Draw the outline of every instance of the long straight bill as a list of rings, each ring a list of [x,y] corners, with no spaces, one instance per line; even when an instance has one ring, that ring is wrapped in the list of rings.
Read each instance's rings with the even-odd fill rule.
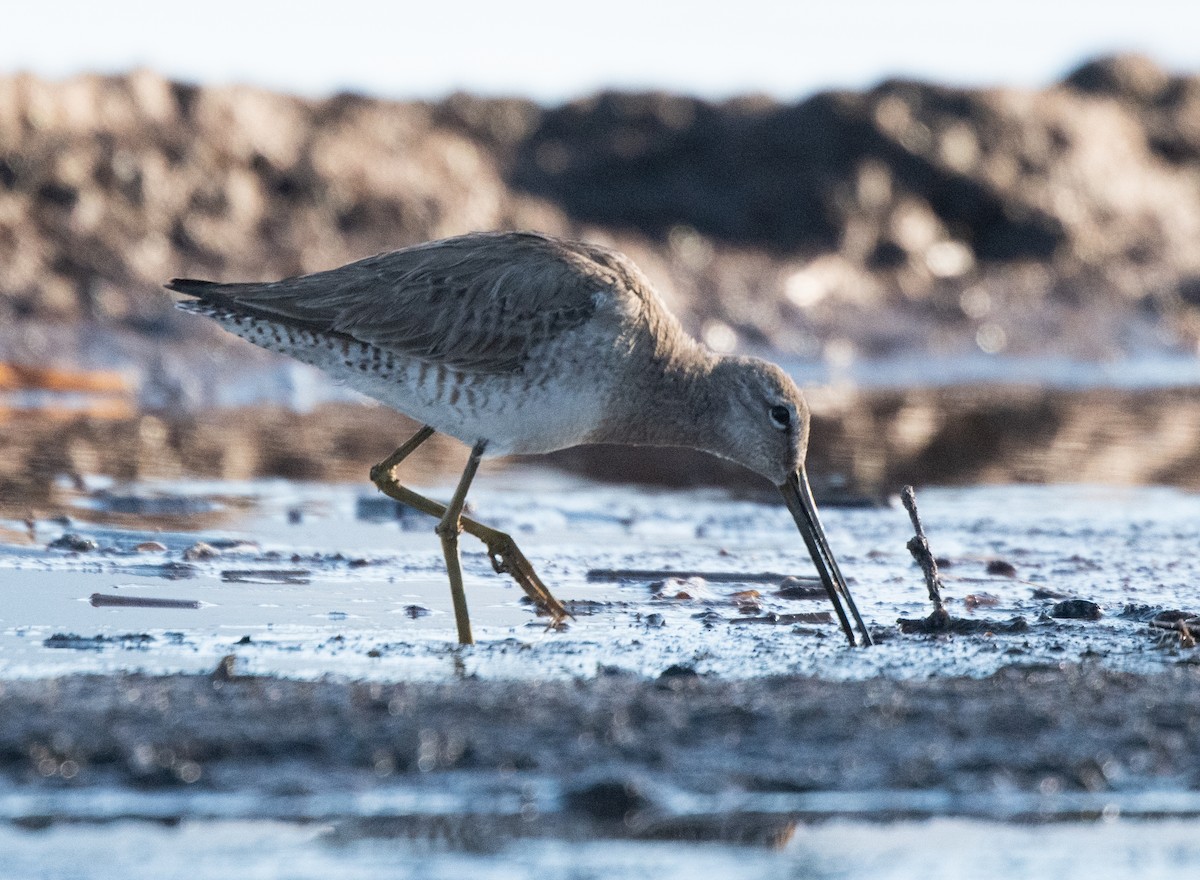
[[[857,644],[853,628],[842,603],[843,598],[861,637],[861,646],[874,644],[870,634],[858,611],[826,538],[811,491],[805,468],[803,466],[779,487],[808,548],[820,578],[828,594],[843,630],[852,646]]]

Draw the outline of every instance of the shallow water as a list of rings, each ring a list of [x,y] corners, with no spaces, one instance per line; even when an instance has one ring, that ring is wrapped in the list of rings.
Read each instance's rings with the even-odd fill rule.
[[[865,618],[884,639],[872,650],[851,650],[834,623],[769,623],[766,617],[826,612],[827,601],[781,598],[777,581],[655,583],[648,577],[612,582],[588,580],[592,569],[643,569],[811,575],[811,564],[784,508],[730,499],[718,492],[659,492],[602,486],[536,469],[486,475],[472,495],[476,517],[512,532],[558,597],[575,602],[576,618],[562,631],[548,631],[508,580],[493,573],[478,544],[464,535],[464,565],[477,646],[458,648],[439,545],[426,518],[396,515],[369,487],[264,482],[113,486],[78,499],[76,522],[38,522],[35,543],[20,543],[21,523],[5,523],[11,543],[0,545],[0,675],[11,678],[100,671],[207,672],[231,652],[243,673],[314,677],[332,675],[383,680],[589,676],[616,669],[654,676],[672,665],[729,678],[800,672],[833,679],[988,674],[1003,666],[1089,659],[1120,670],[1149,671],[1193,659],[1176,637],[1151,630],[1144,620],[1156,608],[1197,610],[1200,575],[1200,496],[1168,489],[1010,486],[923,490],[918,499],[933,551],[942,558],[952,615],[1004,623],[1021,616],[1029,627],[1013,635],[902,636],[896,619],[924,617],[930,610],[923,581],[905,546],[912,529],[902,508],[824,510],[830,540]],[[1055,598],[1035,598],[1036,589],[1099,602],[1104,616],[1096,621],[1051,619]],[[195,609],[97,605],[93,593],[110,602],[164,600],[197,602]],[[65,533],[90,537],[99,549],[84,553],[46,547]],[[184,552],[199,540],[219,547],[215,558],[184,561]],[[1009,562],[1017,577],[987,574],[990,560]],[[166,549],[135,552],[136,544],[154,540]],[[980,595],[983,604],[970,611],[961,600]],[[158,530],[166,512],[173,531]]]

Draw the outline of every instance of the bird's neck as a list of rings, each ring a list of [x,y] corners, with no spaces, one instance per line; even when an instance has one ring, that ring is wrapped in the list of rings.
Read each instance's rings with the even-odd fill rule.
[[[712,451],[725,402],[716,398],[710,377],[721,358],[689,339],[690,345],[672,347],[670,353],[657,352],[647,357],[643,369],[629,371],[629,383],[621,389],[621,399],[615,408],[622,416],[608,425],[603,437],[596,437],[597,441],[636,445],[682,446]]]

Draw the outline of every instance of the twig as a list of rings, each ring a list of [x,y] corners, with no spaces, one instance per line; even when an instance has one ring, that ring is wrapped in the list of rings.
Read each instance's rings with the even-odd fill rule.
[[[197,609],[202,605],[198,600],[188,600],[115,595],[99,593],[93,593],[90,598],[90,604],[94,607],[125,607],[146,608]]]
[[[1197,646],[1197,637],[1200,637],[1200,617],[1195,617],[1188,619],[1180,618],[1172,620],[1153,619],[1148,622],[1151,627],[1164,630],[1178,634],[1181,647],[1193,648]]]
[[[779,583],[793,576],[774,572],[747,573],[657,569],[592,569],[587,572],[587,581],[591,583],[627,580],[664,580],[668,578],[676,578],[683,580],[694,577],[701,578],[711,583]],[[819,577],[795,577],[794,580],[805,582],[820,583]]]
[[[915,489],[910,485],[903,488],[901,495],[902,502],[909,513],[916,535],[907,542],[907,548],[923,571],[930,599],[935,607],[930,619],[939,618],[944,619],[948,618],[941,592],[942,585],[936,561],[932,554],[918,514],[915,498]]]

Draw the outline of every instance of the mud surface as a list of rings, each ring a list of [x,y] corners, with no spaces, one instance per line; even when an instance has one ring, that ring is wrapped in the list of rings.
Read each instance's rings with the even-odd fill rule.
[[[576,617],[554,632],[507,579],[495,574],[481,546],[464,538],[464,563],[477,646],[457,651],[441,550],[426,518],[404,512],[366,487],[283,482],[98,484],[72,497],[69,519],[9,520],[0,554],[0,653],[7,676],[38,677],[79,672],[202,672],[233,652],[247,674],[437,680],[464,674],[529,680],[626,672],[655,677],[671,667],[727,678],[806,673],[832,679],[987,675],[1007,665],[1092,661],[1121,672],[1156,672],[1192,657],[1184,635],[1153,626],[1195,616],[1200,565],[1196,536],[1200,497],[1174,490],[1083,487],[1004,487],[921,491],[921,514],[943,578],[949,614],[968,623],[960,633],[906,638],[896,621],[926,617],[931,611],[923,578],[905,547],[912,528],[902,508],[826,506],[823,519],[860,609],[882,642],[872,651],[847,651],[820,591],[807,580],[812,566],[786,509],[713,490],[670,491],[609,487],[544,471],[517,468],[484,474],[472,496],[475,517],[510,532]],[[1089,615],[1061,616],[1064,603],[1092,609]]]
[[[830,540],[880,645],[849,649],[810,582],[803,549],[785,510],[712,491],[619,490],[538,470],[485,473],[473,498],[476,516],[511,531],[576,618],[553,632],[469,545],[463,560],[478,645],[457,647],[445,578],[432,528],[357,486],[263,482],[92,483],[69,493],[71,520],[4,521],[0,558],[0,854],[25,877],[136,878],[225,876],[233,863],[269,876],[475,876],[670,877],[722,863],[730,876],[792,876],[1004,876],[1034,869],[1097,878],[1112,863],[1136,860],[1146,876],[1168,876],[1196,853],[1180,822],[1200,815],[1200,726],[1191,707],[1200,676],[1200,657],[1183,631],[1152,627],[1151,619],[1188,621],[1196,610],[1198,497],[1169,489],[1009,487],[919,491],[922,519],[945,583],[948,613],[971,627],[908,635],[896,623],[930,613],[922,576],[905,547],[912,528],[900,507],[824,509]],[[957,841],[931,865],[929,836],[946,833]],[[1056,861],[1063,848],[1083,848],[1097,860]],[[1068,605],[1090,614],[1055,618]]]
[[[414,836],[440,816],[478,815],[480,836],[695,838],[766,844],[790,822],[845,816],[880,820],[954,814],[1003,819],[1098,818],[1106,808],[1129,816],[1200,815],[1200,776],[1193,760],[1200,738],[1190,695],[1200,683],[1200,670],[1190,666],[1144,677],[1067,663],[1063,667],[1009,668],[985,678],[833,683],[801,676],[730,681],[671,673],[649,680],[625,674],[558,682],[490,682],[468,677],[448,683],[376,684],[201,676],[80,676],[6,683],[0,698],[0,778],[6,779],[5,818],[36,825],[40,818],[242,818],[345,821],[361,833]],[[98,801],[96,789],[124,791]]]

